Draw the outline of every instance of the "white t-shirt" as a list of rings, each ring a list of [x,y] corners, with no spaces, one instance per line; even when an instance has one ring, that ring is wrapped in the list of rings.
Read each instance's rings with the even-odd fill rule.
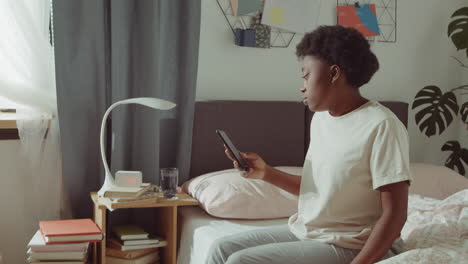
[[[370,101],[351,112],[338,117],[333,117],[327,112],[318,112],[314,114],[310,134],[310,144],[305,160],[301,184],[298,207],[298,212],[289,219],[290,230],[301,240],[312,239],[346,248],[361,249],[366,241],[373,226],[382,214],[380,193],[377,188],[384,185],[412,179],[409,166],[409,156],[408,135],[405,127],[389,109],[374,101]]]

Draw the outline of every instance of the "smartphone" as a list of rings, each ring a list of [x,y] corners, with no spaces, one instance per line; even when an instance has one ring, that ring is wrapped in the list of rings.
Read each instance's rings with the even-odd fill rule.
[[[238,163],[240,168],[243,170],[248,171],[249,169],[249,167],[247,163],[240,155],[240,153],[229,138],[226,133],[222,130],[216,130],[216,132],[221,139],[224,143],[228,149],[233,155],[235,159]]]

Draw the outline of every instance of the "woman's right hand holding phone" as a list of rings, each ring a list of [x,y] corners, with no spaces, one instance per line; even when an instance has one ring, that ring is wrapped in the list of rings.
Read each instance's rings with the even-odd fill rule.
[[[228,158],[233,161],[233,165],[236,169],[240,170],[243,177],[253,179],[261,179],[265,180],[266,176],[271,168],[258,154],[249,152],[249,153],[240,152],[240,156],[244,159],[250,169],[246,171],[241,168],[236,160],[228,148],[225,146],[225,152]]]
[[[241,175],[246,178],[253,179],[261,179],[270,183],[295,195],[299,195],[300,187],[301,177],[283,172],[272,167],[267,164],[258,154],[254,153],[246,153],[240,152],[240,156],[242,157],[249,167],[248,171],[246,171],[241,168],[231,152],[225,145],[225,152],[229,159],[232,160],[234,167],[241,171]]]

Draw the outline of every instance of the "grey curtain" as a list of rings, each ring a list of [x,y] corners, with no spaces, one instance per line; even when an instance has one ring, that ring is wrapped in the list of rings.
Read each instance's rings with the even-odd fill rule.
[[[180,183],[189,177],[192,125],[196,83],[200,21],[200,0],[140,0],[136,1],[118,0],[55,0],[53,4],[58,107],[62,142],[64,186],[72,207],[73,217],[92,217],[92,210],[89,192],[98,190],[102,184],[104,176],[99,150],[99,133],[101,118],[109,105],[119,100],[135,97],[155,97],[175,102],[178,107],[169,111],[160,111],[136,105],[123,105],[113,110],[108,132],[111,170],[139,170],[143,172],[144,182],[159,183],[159,167],[179,167]]]

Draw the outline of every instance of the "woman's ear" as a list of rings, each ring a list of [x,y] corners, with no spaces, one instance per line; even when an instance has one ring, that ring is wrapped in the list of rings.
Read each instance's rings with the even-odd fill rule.
[[[331,66],[330,67],[330,83],[332,83],[336,82],[341,75],[341,70],[339,66],[337,65],[333,65]]]

